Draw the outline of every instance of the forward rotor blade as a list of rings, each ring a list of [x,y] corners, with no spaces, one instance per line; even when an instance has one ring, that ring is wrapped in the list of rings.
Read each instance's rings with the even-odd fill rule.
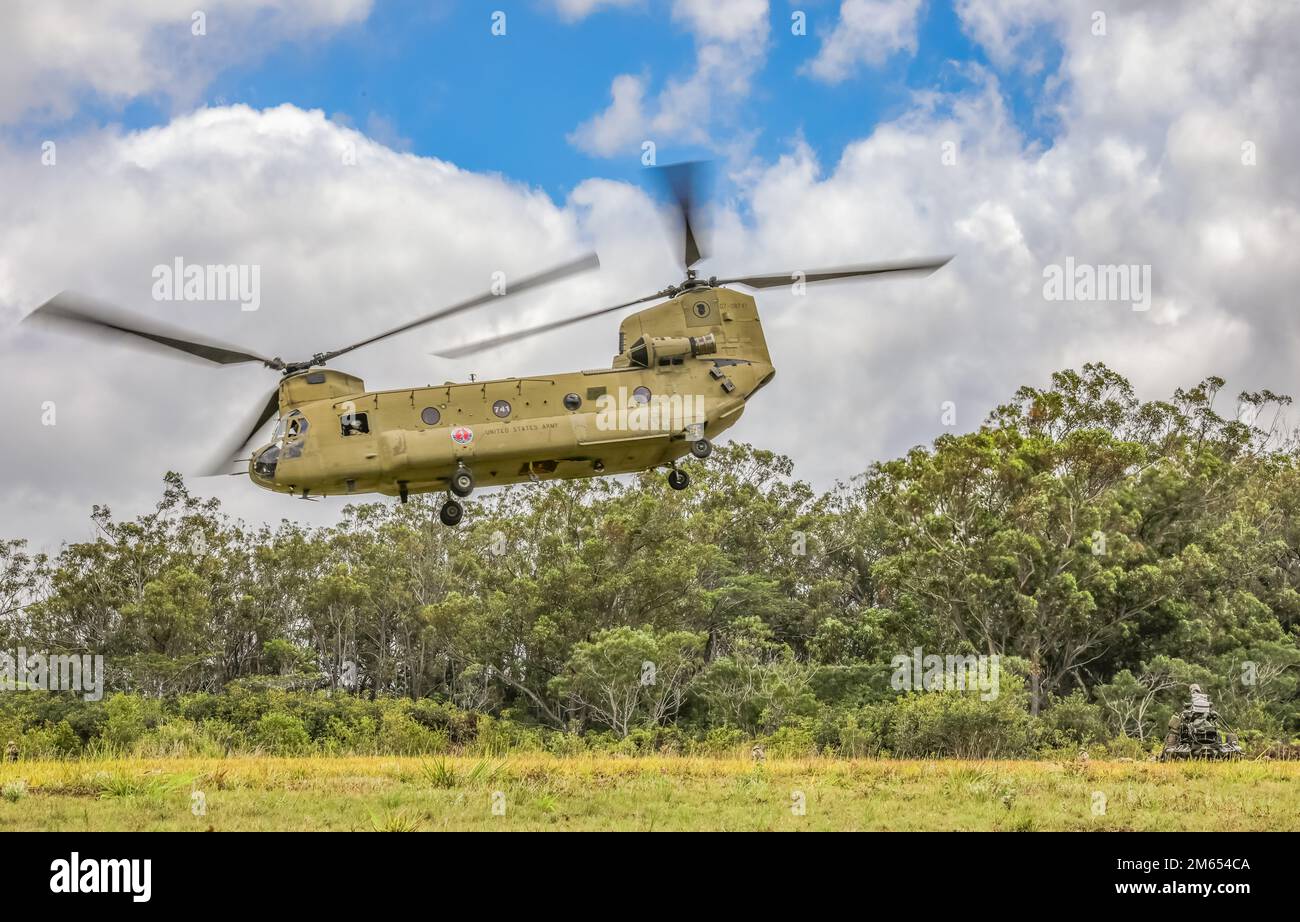
[[[200,476],[214,476],[228,473],[226,469],[235,461],[240,451],[267,422],[278,413],[279,405],[279,387],[271,391],[268,399],[255,416],[250,415],[247,420],[231,439],[227,440],[219,452],[214,454]]]
[[[862,277],[871,277],[895,274],[914,274],[927,275],[947,264],[954,257],[950,256],[824,269],[809,271],[794,271],[781,274],[748,276],[711,280],[714,285],[739,284],[755,288],[771,288],[794,284],[799,281],[810,283]]]
[[[701,246],[698,233],[701,223],[699,219],[699,207],[704,197],[703,191],[709,169],[709,161],[689,161],[653,168],[654,173],[665,190],[672,196],[682,227],[684,239],[684,266],[687,270],[708,254]]]
[[[468,344],[435,351],[431,354],[447,359],[460,358],[567,326],[638,304],[665,297],[665,293],[661,292],[631,301],[533,327],[493,337]]]
[[[589,253],[577,259],[543,272],[512,281],[507,280],[506,292],[500,294],[489,292],[440,310],[378,335],[320,356],[317,361],[324,361],[439,319],[450,317],[477,306],[496,300],[502,299],[599,267],[599,259],[595,253]]]
[[[259,363],[272,368],[282,367],[282,363],[245,350],[211,341],[196,340],[187,332],[172,329],[149,320],[132,316],[100,301],[66,290],[46,302],[26,317],[23,322],[48,322],[80,327],[88,331],[93,330],[131,335],[215,364],[226,365],[248,363]]]

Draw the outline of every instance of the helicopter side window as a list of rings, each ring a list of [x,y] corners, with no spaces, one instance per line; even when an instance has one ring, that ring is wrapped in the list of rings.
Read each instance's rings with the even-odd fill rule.
[[[308,420],[295,412],[295,415],[291,415],[288,419],[286,429],[288,439],[293,440],[305,436],[308,430],[309,426]]]
[[[364,413],[354,413],[350,414],[346,414],[340,417],[341,430],[343,437],[369,433],[368,414]]]

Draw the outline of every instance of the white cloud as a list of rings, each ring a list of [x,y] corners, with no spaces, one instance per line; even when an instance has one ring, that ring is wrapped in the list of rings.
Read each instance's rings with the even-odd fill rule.
[[[613,9],[626,8],[641,5],[645,0],[554,0],[554,4],[561,18],[571,22],[583,19],[603,9]]]
[[[580,126],[570,137],[570,141],[582,150],[604,156],[611,156],[644,139],[651,133],[645,107],[646,78],[630,74],[623,74],[614,78],[611,87],[611,103],[609,107]]]
[[[238,106],[201,110],[155,129],[129,133],[102,132],[61,143],[57,166],[43,168],[28,150],[0,149],[0,280],[0,388],[16,393],[22,409],[0,446],[9,487],[0,499],[0,534],[87,538],[90,504],[101,501],[125,512],[142,508],[158,491],[164,470],[196,471],[275,383],[274,373],[257,367],[217,368],[16,324],[15,320],[63,288],[90,292],[135,313],[271,355],[300,358],[359,339],[491,287],[494,271],[517,275],[550,267],[591,248],[581,237],[576,213],[526,185],[461,170],[446,162],[394,152],[317,113],[286,106],[260,112]],[[555,316],[601,300],[616,301],[615,277],[592,274],[358,351],[337,364],[381,388],[444,381],[454,370],[428,354],[435,344],[472,339],[543,310]],[[243,313],[237,304],[153,302],[152,269],[178,257],[195,264],[249,264],[261,266],[261,310]],[[254,489],[244,478],[215,478],[197,483],[250,517],[332,517],[342,504],[289,502]],[[591,366],[612,355],[609,332],[591,329],[584,359]],[[57,426],[40,424],[45,400],[57,405]],[[355,152],[356,165],[344,165],[344,152]]]
[[[804,68],[805,72],[828,83],[838,83],[850,77],[863,64],[875,67],[884,63],[892,54],[903,51],[915,52],[917,47],[917,22],[922,4],[921,0],[844,0],[840,8],[839,18],[834,29],[824,41],[818,53]]]
[[[1059,18],[1063,21],[1068,17],[1062,13],[1071,8],[1069,3],[1060,4],[1038,0],[956,0],[955,7],[964,30],[976,41],[983,46],[990,59],[999,67],[1008,68],[1016,65],[1025,45],[1037,35],[1039,29]],[[1089,21],[1085,18],[1078,24],[1085,28]]]
[[[1133,377],[1150,397],[1214,373],[1226,375],[1231,386],[1297,392],[1300,381],[1290,358],[1300,346],[1300,322],[1288,308],[1300,279],[1300,267],[1286,248],[1300,224],[1300,181],[1289,164],[1300,108],[1288,87],[1300,83],[1300,65],[1287,49],[1300,21],[1300,10],[1268,4],[1146,4],[1110,14],[1105,38],[1091,34],[1091,3],[1053,3],[1017,5],[1023,23],[975,29],[1001,51],[1016,50],[1026,22],[1061,37],[1065,91],[1058,102],[1061,131],[1047,151],[1024,142],[1008,119],[994,78],[972,71],[984,89],[958,98],[922,94],[912,112],[850,145],[828,175],[803,150],[773,166],[749,191],[756,218],[752,231],[716,260],[765,267],[789,253],[806,266],[938,250],[957,252],[957,260],[929,280],[819,290],[766,312],[777,357],[797,366],[801,355],[817,355],[817,369],[789,387],[811,386],[836,423],[842,446],[861,446],[863,460],[890,454],[937,434],[940,402],[956,401],[960,427],[971,427],[1021,382],[1044,382],[1052,369],[1101,359]],[[1069,257],[1083,263],[1151,264],[1156,294],[1149,312],[1133,312],[1127,304],[1045,302],[1041,270]],[[825,477],[852,473],[853,463],[812,448],[827,424],[791,409],[781,439]],[[1243,165],[1241,145],[1249,139],[1259,152],[1258,166]],[[957,164],[941,165],[944,143],[955,144]],[[826,396],[857,393],[858,403]]]
[[[675,0],[672,11],[673,18],[686,24],[692,33],[701,41],[729,44],[740,43],[765,44],[769,29],[769,10],[767,0]]]
[[[88,91],[115,104],[155,93],[182,107],[192,105],[216,72],[260,54],[281,40],[298,38],[364,20],[373,0],[213,0],[195,5],[178,4],[172,0],[97,0],[93,4],[68,0],[0,4],[0,124],[29,113],[62,117],[72,114],[80,96]],[[194,35],[196,8],[206,17],[201,26],[206,34]]]
[[[569,136],[570,143],[587,153],[609,157],[638,149],[643,142],[691,144],[709,144],[714,137],[715,121],[730,122],[725,108],[748,95],[751,81],[766,59],[770,26],[767,0],[723,0],[709,3],[702,0],[675,0],[672,11],[673,20],[683,24],[696,39],[695,70],[684,79],[670,78],[655,98],[647,99],[649,77],[626,74],[615,77],[611,85],[611,103],[605,110],[579,125]]]

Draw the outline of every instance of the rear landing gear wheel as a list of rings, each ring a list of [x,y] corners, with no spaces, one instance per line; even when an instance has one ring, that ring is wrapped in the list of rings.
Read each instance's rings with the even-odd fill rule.
[[[700,460],[706,459],[711,455],[712,449],[711,443],[708,439],[702,438],[692,442],[690,448],[691,454],[696,458]]]
[[[459,497],[468,497],[474,488],[474,482],[472,474],[469,469],[461,467],[451,477],[450,488],[452,493]]]
[[[453,527],[459,524],[463,518],[464,514],[464,510],[460,503],[453,499],[448,499],[442,506],[439,513],[439,517],[442,523],[449,527]]]
[[[690,482],[690,478],[684,471],[674,468],[669,474],[667,479],[669,485],[673,490],[680,491],[686,489]]]

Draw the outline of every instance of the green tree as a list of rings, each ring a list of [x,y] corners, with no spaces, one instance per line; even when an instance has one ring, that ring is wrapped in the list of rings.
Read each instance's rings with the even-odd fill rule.
[[[566,701],[568,712],[608,728],[622,738],[637,726],[658,726],[671,721],[675,717],[701,666],[705,638],[702,634],[680,631],[662,633],[648,627],[638,628],[621,627],[599,632],[590,640],[577,644],[563,674],[551,680],[550,687],[555,696]]]

